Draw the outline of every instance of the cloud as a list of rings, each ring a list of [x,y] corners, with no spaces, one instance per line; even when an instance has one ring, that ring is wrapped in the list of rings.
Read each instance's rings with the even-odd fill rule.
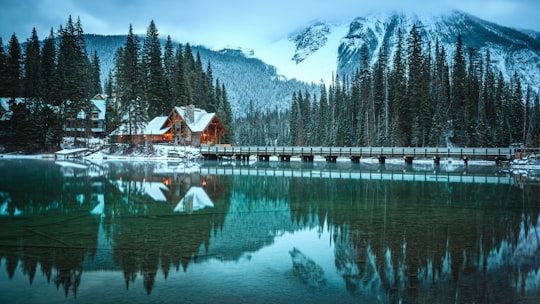
[[[21,42],[29,37],[33,27],[37,29],[40,38],[46,37],[51,29],[65,23],[70,15],[75,19],[80,16],[84,32],[102,34],[126,34],[131,23],[136,33],[144,35],[151,20],[154,20],[161,36],[171,35],[175,40],[216,47],[229,44],[243,46],[250,42],[276,40],[296,31],[317,20],[338,22],[351,19],[373,11],[402,10],[420,12],[434,12],[451,9],[458,9],[487,20],[508,26],[540,30],[540,19],[536,16],[540,8],[540,1],[532,0],[444,0],[436,1],[414,0],[409,1],[397,0],[387,0],[369,1],[347,0],[322,1],[314,0],[275,0],[271,1],[233,0],[105,0],[82,1],[70,0],[3,0],[1,5],[3,16],[0,20],[0,35],[5,43],[14,31]]]

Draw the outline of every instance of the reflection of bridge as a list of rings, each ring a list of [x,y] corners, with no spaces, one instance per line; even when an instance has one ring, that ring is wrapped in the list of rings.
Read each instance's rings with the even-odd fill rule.
[[[301,157],[302,161],[309,162],[313,161],[315,155],[323,157],[330,162],[335,162],[338,157],[345,157],[350,158],[352,162],[357,162],[364,157],[377,157],[380,163],[384,163],[386,158],[403,158],[406,163],[412,163],[414,158],[433,158],[435,164],[439,164],[440,158],[460,158],[466,161],[469,159],[476,159],[500,161],[513,159],[515,155],[516,149],[512,148],[447,148],[425,147],[421,148],[399,147],[254,147],[228,146],[201,146],[200,153],[207,159],[216,159],[224,157],[234,157],[240,160],[246,160],[251,156],[255,156],[262,161],[268,161],[271,156],[277,156],[280,161],[289,161],[291,157],[296,156]]]
[[[481,175],[462,172],[415,171],[385,171],[371,170],[355,171],[332,169],[306,169],[284,168],[230,167],[219,166],[217,167],[203,167],[199,169],[200,174],[223,175],[262,176],[289,177],[326,178],[373,180],[406,181],[432,182],[455,183],[499,184],[507,184],[511,185],[517,182],[512,175]]]

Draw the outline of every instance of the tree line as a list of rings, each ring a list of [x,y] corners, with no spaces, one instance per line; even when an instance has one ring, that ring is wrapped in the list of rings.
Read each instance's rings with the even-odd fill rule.
[[[354,75],[334,76],[329,88],[321,83],[319,97],[301,91],[293,93],[290,114],[290,144],[301,146],[406,146],[420,147],[427,146],[489,147],[506,146],[517,143],[537,147],[540,143],[540,110],[538,93],[534,96],[531,87],[523,88],[517,73],[506,80],[502,72],[496,73],[492,66],[489,49],[483,55],[476,49],[464,47],[459,34],[455,50],[450,60],[446,49],[436,41],[433,48],[429,45],[425,46],[417,26],[413,25],[406,38],[402,31],[398,30],[393,57],[389,56],[388,42],[383,43],[374,64],[370,65],[368,48],[365,44],[360,48],[361,61]]]
[[[5,52],[0,36],[0,97],[7,99],[11,117],[6,117],[5,109],[0,109],[0,140],[7,151],[18,151],[33,152],[58,150],[64,136],[91,137],[92,97],[104,92],[106,97],[107,134],[124,123],[137,128],[158,115],[168,115],[173,107],[192,104],[211,112],[216,112],[228,133],[222,138],[222,142],[230,142],[233,135],[232,114],[225,87],[217,78],[214,83],[210,61],[204,69],[198,52],[195,58],[189,44],[174,46],[169,35],[162,48],[155,22],[151,21],[145,38],[141,45],[138,36],[133,34],[131,24],[125,45],[116,51],[114,70],[110,72],[102,88],[100,78],[100,63],[96,52],[90,56],[87,52],[84,34],[80,18],[75,23],[70,16],[64,26],[59,26],[56,36],[52,28],[49,35],[41,44],[34,27],[30,38],[22,45],[13,33]],[[67,135],[64,128],[70,119],[74,130],[80,130]]]
[[[4,47],[0,37],[0,97],[7,98],[11,117],[3,119],[0,123],[0,139],[7,150],[34,152],[45,150],[57,150],[64,135],[63,127],[68,112],[77,113],[90,107],[89,101],[93,96],[101,91],[99,75],[99,59],[95,52],[92,57],[87,54],[82,25],[79,18],[75,23],[70,16],[65,26],[59,26],[56,38],[52,29],[41,45],[35,27],[30,38],[21,45],[14,33],[8,44],[8,52],[4,52]]]
[[[154,117],[168,115],[174,106],[184,106],[192,104],[209,112],[217,113],[227,132],[222,138],[222,142],[230,143],[234,133],[232,126],[232,112],[225,86],[219,79],[214,80],[211,65],[209,61],[204,69],[199,52],[194,56],[190,44],[174,46],[170,36],[168,36],[162,51],[162,47],[154,21],[150,22],[142,47],[137,36],[133,34],[132,27],[130,26],[125,45],[117,50],[115,57],[115,70],[110,75],[106,83],[106,90],[107,96],[116,96],[115,102],[109,102],[107,113],[112,113],[108,120],[112,130],[116,129],[120,124],[124,123],[132,130],[137,130],[143,124]]]

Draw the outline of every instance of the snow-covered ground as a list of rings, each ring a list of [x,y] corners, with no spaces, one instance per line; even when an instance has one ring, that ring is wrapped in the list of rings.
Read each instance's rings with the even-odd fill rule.
[[[190,163],[194,165],[202,161],[203,157],[198,148],[187,146],[179,146],[164,144],[156,144],[148,146],[140,146],[135,148],[131,148],[126,144],[118,144],[108,145],[101,139],[92,138],[85,141],[86,145],[96,152],[89,152],[82,158],[94,162],[101,162],[110,160],[127,161],[180,161],[186,163]],[[514,160],[509,163],[509,169],[515,173],[540,179],[540,154],[530,155],[524,159]],[[29,155],[10,153],[5,154],[0,154],[0,158],[35,159],[55,159],[54,153]],[[452,168],[459,168],[465,165],[463,159],[442,158],[439,165],[447,171],[452,171]],[[413,166],[419,169],[423,168],[427,169],[434,166],[433,160],[428,158],[424,159],[419,159],[413,160]],[[61,145],[62,149],[75,149],[75,139],[66,136]],[[478,166],[494,166],[494,161],[471,160],[467,164]],[[393,159],[388,157],[385,164],[392,165],[404,165],[404,160],[400,158]],[[362,158],[359,162],[367,164],[378,164],[378,158]],[[351,161],[347,158],[341,157],[337,159],[337,163],[346,163]],[[316,162],[326,162],[323,157],[318,156],[313,160]],[[301,162],[301,157],[292,157],[290,162]],[[271,156],[269,162],[278,162],[279,160],[277,156]],[[257,158],[253,155],[248,162],[252,163],[257,163]],[[56,159],[61,162],[64,157],[58,156]]]

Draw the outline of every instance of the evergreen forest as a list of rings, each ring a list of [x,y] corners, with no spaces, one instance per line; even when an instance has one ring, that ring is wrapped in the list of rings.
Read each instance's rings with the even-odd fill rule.
[[[369,63],[368,47],[364,44],[361,48],[361,62],[353,75],[334,75],[332,83],[327,87],[321,82],[318,97],[304,90],[292,93],[290,110],[285,112],[272,111],[262,113],[250,108],[246,116],[236,120],[239,142],[253,145],[332,146],[477,147],[505,147],[511,145],[538,147],[540,143],[540,115],[539,96],[529,87],[522,87],[520,79],[516,73],[509,79],[492,67],[489,50],[484,53],[463,45],[460,34],[457,38],[455,50],[446,50],[436,41],[435,46],[425,45],[417,27],[413,25],[407,35],[399,29],[393,54],[389,54],[389,41],[384,42],[373,65]],[[285,119],[289,122],[288,129],[282,124]],[[261,121],[265,122],[262,127],[254,128]]]
[[[396,41],[386,41],[372,61],[366,44],[360,49],[361,59],[353,75],[333,75],[331,84],[321,83],[316,92],[304,90],[291,92],[290,108],[270,110],[258,108],[259,101],[250,101],[242,113],[233,113],[224,82],[214,78],[210,61],[203,63],[199,53],[194,53],[189,43],[174,45],[169,35],[162,45],[155,22],[151,22],[142,41],[129,26],[125,42],[114,54],[114,67],[105,79],[100,79],[100,60],[96,52],[88,55],[81,20],[72,21],[71,15],[65,24],[40,42],[35,28],[26,42],[20,43],[14,33],[5,48],[0,36],[0,96],[9,103],[10,117],[5,120],[6,111],[0,107],[0,140],[5,151],[41,152],[58,150],[64,137],[90,138],[92,100],[98,93],[106,97],[108,134],[122,124],[139,128],[156,116],[167,115],[173,107],[192,104],[209,112],[216,112],[228,133],[222,138],[222,142],[236,145],[281,146],[364,146],[501,147],[517,144],[532,147],[540,146],[540,113],[539,96],[532,87],[523,87],[517,73],[508,76],[492,67],[489,50],[482,52],[464,45],[458,34],[454,50],[447,50],[436,41],[434,46],[424,42],[417,27],[413,25],[408,33],[399,30]],[[65,132],[65,125],[71,118],[77,131]]]
[[[22,151],[28,153],[59,150],[62,139],[66,136],[87,139],[91,136],[91,115],[93,108],[92,100],[98,93],[106,97],[107,134],[124,123],[134,127],[140,127],[156,116],[168,115],[174,106],[182,106],[192,104],[209,112],[216,112],[228,133],[222,138],[222,142],[231,142],[233,136],[232,113],[225,86],[218,79],[214,80],[210,61],[203,65],[198,52],[194,57],[190,44],[174,46],[169,35],[163,48],[160,43],[158,30],[153,20],[148,27],[146,36],[141,43],[138,36],[133,34],[131,25],[124,45],[117,50],[114,61],[114,68],[102,84],[100,77],[100,66],[97,52],[88,55],[80,17],[74,22],[70,15],[65,25],[55,32],[51,29],[49,36],[41,43],[34,28],[30,38],[21,44],[14,33],[8,44],[6,52],[0,36],[0,96],[7,100],[10,114],[0,106],[0,141],[6,151]],[[74,124],[74,131],[65,132],[67,122]],[[83,139],[80,144],[85,144]]]

